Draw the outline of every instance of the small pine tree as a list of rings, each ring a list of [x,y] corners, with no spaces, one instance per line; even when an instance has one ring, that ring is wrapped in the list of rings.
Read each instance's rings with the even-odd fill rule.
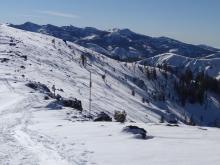
[[[56,93],[56,89],[55,85],[52,86],[52,90],[55,98],[56,94],[55,91]]]
[[[168,79],[168,75],[166,71],[162,73],[164,74],[163,75],[166,80]]]
[[[132,96],[135,96],[135,91],[136,90],[132,89]]]
[[[189,125],[194,126],[195,126],[195,123],[193,117],[192,115],[189,121]]]
[[[105,73],[103,76],[102,74],[102,78],[104,82],[106,78],[106,77]]]
[[[146,74],[148,79],[150,80],[151,78],[150,72],[147,66],[146,68]]]
[[[164,116],[162,115],[161,114],[160,123],[164,123]]]
[[[55,39],[52,39],[52,43],[55,44]]]
[[[67,42],[64,38],[63,41],[66,45],[67,43]]]
[[[153,74],[152,72],[153,76],[153,79],[156,80],[157,78],[157,76],[156,69],[153,69]]]
[[[219,127],[218,122],[218,120],[216,118],[214,121],[214,127]]]
[[[81,57],[81,61],[83,66],[85,67],[86,65],[86,56],[82,54]]]
[[[200,122],[202,123],[204,120],[203,116],[200,116]]]

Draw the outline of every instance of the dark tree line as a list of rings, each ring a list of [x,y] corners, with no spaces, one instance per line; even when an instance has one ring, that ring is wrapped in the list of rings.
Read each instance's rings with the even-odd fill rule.
[[[155,68],[150,68],[146,67],[145,70],[146,75],[149,80],[156,80],[157,78],[157,73]]]
[[[195,75],[193,75],[192,71],[189,69],[188,69],[183,73],[181,74],[179,80],[175,81],[174,84],[174,88],[176,91],[179,97],[179,99],[182,105],[184,106],[188,100],[191,104],[198,103],[203,104],[205,99],[207,96],[207,91],[211,91],[215,93],[220,94],[220,81],[216,80],[215,78],[211,77],[208,75],[204,74],[204,72],[200,72]]]

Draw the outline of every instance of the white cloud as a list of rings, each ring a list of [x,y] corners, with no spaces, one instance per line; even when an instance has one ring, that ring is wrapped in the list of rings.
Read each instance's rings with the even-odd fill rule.
[[[33,18],[43,18],[44,16],[35,15],[29,14],[21,14],[16,16],[20,17]]]
[[[75,18],[73,19],[78,18],[79,18],[79,16],[74,14],[69,13],[65,13],[56,11],[38,11],[39,13],[48,15],[53,16],[59,17],[70,18]]]

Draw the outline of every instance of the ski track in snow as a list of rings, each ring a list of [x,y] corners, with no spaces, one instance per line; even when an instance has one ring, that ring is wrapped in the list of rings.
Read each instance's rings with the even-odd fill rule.
[[[0,90],[0,95],[1,97],[3,92],[8,94],[4,96],[7,102],[4,107],[0,107],[0,144],[0,149],[4,144],[5,142],[9,143],[8,150],[0,152],[0,164],[4,165],[9,164],[29,164],[52,165],[56,164],[59,165],[64,165],[71,164],[82,165],[86,164],[86,160],[84,160],[82,156],[78,161],[78,158],[72,158],[70,154],[69,157],[66,157],[65,153],[60,153],[57,151],[65,151],[65,144],[60,143],[55,141],[54,139],[30,130],[28,130],[28,125],[31,124],[31,117],[34,105],[33,104],[38,100],[37,96],[28,94],[25,96],[15,90],[7,79],[0,80],[1,87],[4,91]],[[75,149],[67,148],[73,152]],[[15,160],[15,157],[17,157],[19,160]]]

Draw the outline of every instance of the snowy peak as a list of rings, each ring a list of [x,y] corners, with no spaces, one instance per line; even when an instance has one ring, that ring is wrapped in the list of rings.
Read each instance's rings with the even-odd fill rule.
[[[114,28],[109,30],[107,30],[111,33],[117,33],[121,35],[127,36],[131,36],[131,35],[136,33],[133,32],[129,29],[125,28],[125,29]]]
[[[78,44],[101,53],[105,52],[104,54],[109,57],[125,61],[135,61],[146,58],[151,57],[163,53],[174,52],[183,56],[188,57],[201,57],[216,53],[217,53],[217,49],[212,49],[205,47],[198,46],[184,43],[170,38],[164,37],[151,37],[135,33],[128,29],[113,29],[108,31],[100,30],[90,27],[83,28],[79,28],[72,26],[67,26],[59,27],[51,25],[45,25],[41,26],[29,22],[22,25],[10,25],[13,27],[28,31],[37,32],[50,35],[58,38],[77,43]],[[124,50],[119,52],[114,50]]]

